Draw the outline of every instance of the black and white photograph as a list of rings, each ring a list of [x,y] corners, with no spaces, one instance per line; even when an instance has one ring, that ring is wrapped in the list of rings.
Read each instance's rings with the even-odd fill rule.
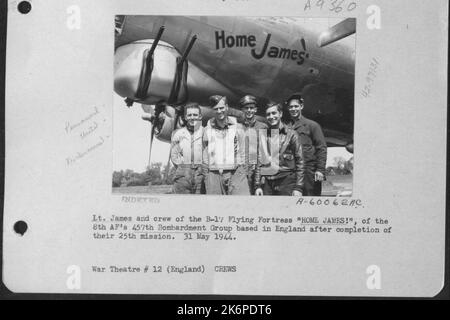
[[[119,16],[115,17],[114,94],[114,130],[113,134],[114,154],[113,193],[237,195],[246,196],[257,195],[352,197],[355,71],[356,19],[280,17],[184,16]]]
[[[2,231],[0,271],[6,297],[13,299],[33,294],[62,295],[69,297],[124,295],[163,299],[167,297],[224,299],[275,298],[433,298],[445,296],[444,284],[448,271],[447,148],[448,120],[448,1],[394,0],[129,0],[9,0],[0,10],[6,30],[0,42],[5,48],[4,204],[0,224]],[[205,304],[196,307],[192,300],[165,311],[168,316],[206,318],[240,312],[239,318],[274,316],[280,309],[271,303],[228,305],[221,309]]]

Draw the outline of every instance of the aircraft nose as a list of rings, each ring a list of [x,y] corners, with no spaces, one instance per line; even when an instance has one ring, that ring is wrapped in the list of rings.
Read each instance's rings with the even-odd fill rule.
[[[156,103],[161,100],[168,100],[171,92],[177,60],[178,54],[174,48],[166,46],[158,45],[152,57],[153,61],[153,68],[149,69],[144,61],[149,55],[149,45],[154,40],[137,42],[122,46],[116,50],[114,58],[114,86],[115,92],[121,96],[137,101],[141,101],[148,105]]]

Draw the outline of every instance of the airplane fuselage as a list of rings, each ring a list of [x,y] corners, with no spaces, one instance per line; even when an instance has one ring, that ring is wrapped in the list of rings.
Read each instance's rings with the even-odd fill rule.
[[[294,92],[303,92],[305,99],[305,115],[310,118],[319,122],[324,128],[335,136],[342,133],[342,139],[351,140],[353,133],[355,36],[338,41],[322,48],[317,45],[320,34],[332,26],[329,19],[270,18],[246,17],[191,17],[169,16],[125,16],[121,22],[121,29],[116,41],[116,48],[126,44],[145,39],[154,39],[161,25],[166,27],[162,39],[181,52],[185,50],[192,36],[197,35],[197,40],[189,56],[189,62],[197,67],[224,87],[232,106],[245,94],[252,94],[261,99],[283,102]],[[189,92],[189,99],[206,105],[210,93],[192,85]]]

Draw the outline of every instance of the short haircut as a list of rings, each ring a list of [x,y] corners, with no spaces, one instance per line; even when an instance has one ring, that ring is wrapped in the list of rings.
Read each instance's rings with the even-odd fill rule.
[[[279,103],[274,102],[270,102],[266,105],[265,110],[266,111],[271,108],[273,107],[277,107],[277,110],[282,113],[283,111],[283,106]]]
[[[198,103],[189,103],[185,105],[184,110],[184,116],[186,116],[188,108],[189,109],[195,109],[199,110],[199,114],[201,115],[202,113],[201,108]]]
[[[228,105],[228,101],[226,96],[214,95],[209,98],[209,100],[211,107],[213,107],[217,105],[222,99],[226,105]]]

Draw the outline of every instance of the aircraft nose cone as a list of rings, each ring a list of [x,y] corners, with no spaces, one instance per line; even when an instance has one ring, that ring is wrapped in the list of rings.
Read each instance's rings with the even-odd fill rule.
[[[161,100],[168,100],[172,90],[179,53],[172,47],[162,43],[156,47],[153,56],[148,56],[148,52],[153,39],[148,41],[136,42],[117,48],[114,57],[114,86],[115,92],[121,96],[147,104],[154,104]],[[153,68],[148,68],[147,63],[147,58],[153,61]],[[179,97],[186,93],[180,90]]]
[[[119,94],[120,96],[129,98],[134,100],[135,98],[135,94],[137,86],[137,85],[133,83],[133,79],[124,77],[119,77],[121,78],[116,78],[114,82],[114,88],[115,92]]]

